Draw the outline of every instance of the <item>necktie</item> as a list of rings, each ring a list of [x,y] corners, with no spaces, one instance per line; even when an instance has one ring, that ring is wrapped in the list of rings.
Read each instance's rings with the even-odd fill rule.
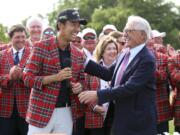
[[[14,65],[17,65],[19,62],[19,54],[18,56],[19,52],[16,52],[15,54],[14,61]]]
[[[119,72],[117,72],[117,75],[118,73],[117,78],[115,83],[115,86],[119,84],[121,80],[125,70],[126,70],[127,65],[129,60],[130,52],[129,50],[125,55],[125,56],[121,64],[120,68],[121,68]]]

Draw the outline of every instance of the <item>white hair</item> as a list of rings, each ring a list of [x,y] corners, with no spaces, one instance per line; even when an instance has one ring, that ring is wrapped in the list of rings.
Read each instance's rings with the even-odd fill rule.
[[[32,23],[36,22],[38,24],[42,27],[43,27],[43,21],[40,17],[36,16],[33,16],[31,17],[27,20],[26,27],[27,28],[29,29],[32,24]]]
[[[134,29],[135,30],[141,30],[145,32],[147,36],[147,39],[151,39],[151,28],[149,22],[145,19],[139,16],[130,16],[129,15],[128,20],[125,27],[125,29],[127,25],[131,24],[131,25]]]

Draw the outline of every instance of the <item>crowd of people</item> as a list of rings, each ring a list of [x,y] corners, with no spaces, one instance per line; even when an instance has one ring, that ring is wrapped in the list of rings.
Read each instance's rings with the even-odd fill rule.
[[[174,119],[175,132],[180,133],[180,53],[173,48],[170,44],[165,45],[162,39],[166,36],[166,32],[160,32],[156,29],[152,30],[150,24],[146,19],[139,16],[129,16],[126,24],[123,30],[119,31],[113,24],[107,24],[102,28],[102,32],[98,35],[95,29],[88,27],[81,30],[79,25],[86,25],[88,21],[80,17],[78,9],[67,9],[59,13],[56,22],[56,29],[49,26],[43,29],[43,20],[38,17],[32,17],[27,20],[26,29],[23,25],[17,24],[11,27],[8,33],[10,40],[8,44],[0,43],[0,135],[33,135],[37,133],[63,133],[66,135],[164,135],[169,132],[169,121]]]

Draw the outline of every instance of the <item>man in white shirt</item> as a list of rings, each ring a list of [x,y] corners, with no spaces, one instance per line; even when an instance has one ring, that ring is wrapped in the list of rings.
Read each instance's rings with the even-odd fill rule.
[[[86,91],[79,94],[79,98],[82,103],[90,103],[97,102],[100,104],[107,102],[113,102],[115,110],[114,109],[114,114],[112,131],[114,135],[156,135],[156,118],[155,95],[155,84],[156,86],[155,77],[155,59],[151,52],[147,49],[146,44],[147,40],[150,39],[150,35],[151,29],[148,21],[141,17],[137,16],[129,16],[128,20],[124,29],[125,45],[128,49],[121,54],[115,64],[108,68],[103,67],[90,60],[87,64],[85,68],[85,72],[94,75],[103,79],[107,81],[111,80],[111,87],[103,90],[95,91]]]

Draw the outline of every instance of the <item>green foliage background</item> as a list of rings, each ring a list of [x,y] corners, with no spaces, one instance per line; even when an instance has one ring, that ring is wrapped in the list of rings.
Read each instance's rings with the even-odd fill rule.
[[[100,31],[101,33],[102,27],[106,24],[113,24],[119,29],[117,30],[123,31],[128,16],[133,15],[137,15],[141,16],[145,18],[150,22],[152,29],[157,29],[162,32],[166,32],[167,34],[165,41],[166,44],[169,43],[173,45],[176,49],[180,48],[180,34],[179,36],[180,30],[180,7],[176,6],[175,5],[174,3],[170,2],[165,2],[165,0],[59,0],[58,5],[57,3],[56,7],[53,12],[49,13],[48,16],[51,26],[55,26],[56,22],[56,18],[59,12],[67,8],[78,8],[80,11],[81,16],[82,16],[87,19],[89,23],[88,23],[87,27],[91,27],[95,29],[99,35]]]
[[[171,43],[176,49],[180,49],[180,7],[176,6],[175,4],[171,2],[167,2],[167,0],[59,0],[55,6],[53,11],[48,13],[47,16],[51,26],[55,28],[56,24],[56,19],[60,11],[61,11],[68,8],[78,8],[82,17],[87,19],[89,23],[86,27],[91,27],[93,28],[97,31],[98,35],[101,31],[104,25],[109,24],[113,24],[117,27],[119,31],[123,31],[128,16],[133,15],[137,15],[141,16],[145,18],[150,22],[152,29],[156,29],[162,32],[166,32],[168,34],[165,38],[165,44]],[[1,24],[0,25],[0,41],[7,42],[8,40],[7,36],[5,33],[8,29]],[[22,24],[26,24],[27,17],[22,23]]]

